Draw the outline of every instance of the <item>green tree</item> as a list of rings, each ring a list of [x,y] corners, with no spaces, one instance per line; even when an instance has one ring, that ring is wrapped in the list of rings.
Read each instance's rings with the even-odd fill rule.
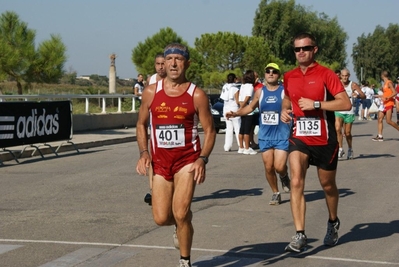
[[[63,75],[63,67],[66,60],[65,52],[66,48],[59,36],[51,34],[51,38],[39,44],[38,49],[35,48],[35,40],[36,32],[28,28],[27,23],[20,21],[19,17],[15,12],[7,11],[0,16],[0,76],[5,75],[16,81],[19,95],[23,92],[22,82],[43,82],[45,83],[58,81]]]
[[[277,61],[277,59],[272,55],[269,47],[269,43],[266,42],[264,38],[260,37],[246,37],[244,38],[246,45],[246,47],[242,62],[246,69],[251,69],[258,72],[259,74],[263,72],[264,68],[268,63]],[[262,77],[262,75],[259,76]]]
[[[196,49],[203,59],[205,70],[209,72],[216,71],[223,72],[227,70],[233,70],[236,68],[244,69],[244,64],[243,59],[246,47],[246,41],[242,36],[235,33],[227,32],[219,32],[215,34],[202,34],[200,38],[196,38],[194,44]]]
[[[365,35],[364,33],[359,37],[357,38],[357,42],[353,46],[353,53],[352,53],[354,68],[357,76],[360,77],[362,72],[364,79],[374,79],[378,81],[380,80],[381,71],[386,70],[393,74],[397,74],[399,70],[399,24],[390,24],[387,29],[379,25],[375,29],[373,33]]]
[[[221,87],[226,81],[227,73],[234,72],[239,78],[246,69],[251,69],[262,73],[265,66],[273,57],[270,53],[269,44],[261,37],[249,37],[230,32],[217,32],[219,33],[207,34],[202,34],[200,38],[196,38],[195,43],[195,47],[197,51],[201,56],[203,61],[203,67],[202,78],[206,87]]]
[[[252,35],[263,37],[270,46],[271,53],[278,58],[282,59],[286,64],[293,65],[296,63],[295,55],[292,50],[292,38],[297,34],[301,32],[310,32],[315,36],[319,47],[318,60],[329,63],[338,62],[341,67],[345,66],[346,54],[345,47],[345,43],[348,37],[339,24],[336,18],[330,19],[326,14],[322,13],[318,14],[303,6],[295,4],[295,0],[261,0],[261,1],[255,13],[254,24],[252,31]]]

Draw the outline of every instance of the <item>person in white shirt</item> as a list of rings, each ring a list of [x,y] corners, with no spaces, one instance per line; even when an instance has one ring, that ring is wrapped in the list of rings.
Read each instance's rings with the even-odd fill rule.
[[[353,107],[350,111],[335,111],[335,126],[337,134],[337,139],[339,144],[338,159],[344,159],[345,153],[343,149],[343,135],[342,131],[344,131],[345,136],[348,146],[348,152],[347,159],[353,159],[354,155],[352,147],[352,125],[355,119],[355,112]],[[349,79],[350,75],[349,69],[345,69],[341,70],[341,76],[340,74],[342,84],[352,104],[355,103],[356,99],[365,99],[365,96],[361,89],[357,83],[353,82]]]
[[[227,75],[227,83],[223,86],[222,91],[220,97],[224,102],[223,111],[223,115],[226,120],[226,127],[225,136],[224,151],[228,152],[231,150],[233,143],[233,136],[235,133],[236,140],[239,145],[239,134],[241,122],[241,118],[240,117],[228,119],[226,117],[226,113],[233,111],[237,111],[239,107],[238,102],[239,90],[236,84],[235,85],[236,76],[233,72]]]
[[[141,96],[143,92],[145,85],[144,87],[143,79],[144,81],[143,76],[142,74],[138,74],[137,79],[137,81],[134,86],[134,93],[137,97],[138,95],[138,99],[141,100]]]
[[[250,135],[253,123],[253,112],[241,117],[241,123],[239,135],[239,148],[238,153],[246,155],[254,155],[258,153],[250,147]],[[243,79],[243,83],[240,88],[239,99],[240,109],[246,106],[252,101],[254,93],[254,89],[255,77],[253,70],[247,70],[244,75]]]
[[[362,105],[361,116],[362,120],[372,120],[370,116],[369,115],[369,110],[371,106],[373,99],[374,94],[374,90],[369,87],[369,82],[367,81],[362,81],[362,91],[365,95],[367,97],[363,100],[362,101]]]

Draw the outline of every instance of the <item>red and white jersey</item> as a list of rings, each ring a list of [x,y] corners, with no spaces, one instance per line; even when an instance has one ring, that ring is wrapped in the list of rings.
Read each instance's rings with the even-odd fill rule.
[[[183,159],[193,162],[198,159],[201,150],[200,141],[198,133],[198,125],[199,119],[194,104],[193,96],[197,85],[190,83],[186,91],[179,96],[169,96],[165,93],[163,80],[157,81],[157,87],[153,101],[150,106],[151,141],[152,155],[152,162],[159,164],[173,164]]]
[[[306,144],[314,146],[321,145],[325,145],[332,142],[336,142],[335,116],[333,111],[320,110],[302,111],[298,104],[299,99],[306,98],[316,101],[326,101],[333,100],[335,95],[344,91],[344,87],[339,79],[333,71],[315,62],[314,65],[308,68],[304,75],[299,67],[291,71],[287,72],[284,76],[284,86],[285,94],[290,98],[292,106],[294,122],[291,136],[300,140]]]

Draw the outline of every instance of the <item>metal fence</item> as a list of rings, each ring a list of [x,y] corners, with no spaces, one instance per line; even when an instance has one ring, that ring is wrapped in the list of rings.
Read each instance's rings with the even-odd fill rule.
[[[100,94],[96,95],[0,95],[0,102],[9,101],[38,101],[43,100],[41,101],[47,100],[45,101],[61,100],[85,99],[85,114],[91,113],[89,111],[90,103],[90,99],[97,99],[101,101],[102,113],[107,113],[106,108],[107,110],[106,99],[117,99],[118,103],[118,107],[117,112],[120,113],[122,112],[122,103],[123,99],[130,98],[132,99],[132,106],[131,111],[134,112],[136,111],[136,100],[138,96],[131,94]]]

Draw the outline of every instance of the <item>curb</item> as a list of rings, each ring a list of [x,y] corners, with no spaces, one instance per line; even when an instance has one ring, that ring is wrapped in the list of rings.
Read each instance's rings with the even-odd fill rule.
[[[51,144],[39,145],[35,147],[31,146],[27,146],[21,150],[17,149],[13,150],[9,148],[9,151],[4,151],[0,152],[0,167],[2,164],[2,162],[9,161],[17,159],[34,157],[42,155],[51,154],[58,156],[58,153],[72,151],[76,151],[82,149],[87,149],[91,148],[123,143],[129,142],[133,142],[137,140],[136,136],[131,136],[129,137],[117,138],[113,139],[93,141],[78,143],[69,142],[57,143],[57,145],[51,146]],[[59,148],[55,154],[55,150],[59,145]],[[37,151],[38,148],[40,152]],[[12,154],[9,152],[10,150]]]

